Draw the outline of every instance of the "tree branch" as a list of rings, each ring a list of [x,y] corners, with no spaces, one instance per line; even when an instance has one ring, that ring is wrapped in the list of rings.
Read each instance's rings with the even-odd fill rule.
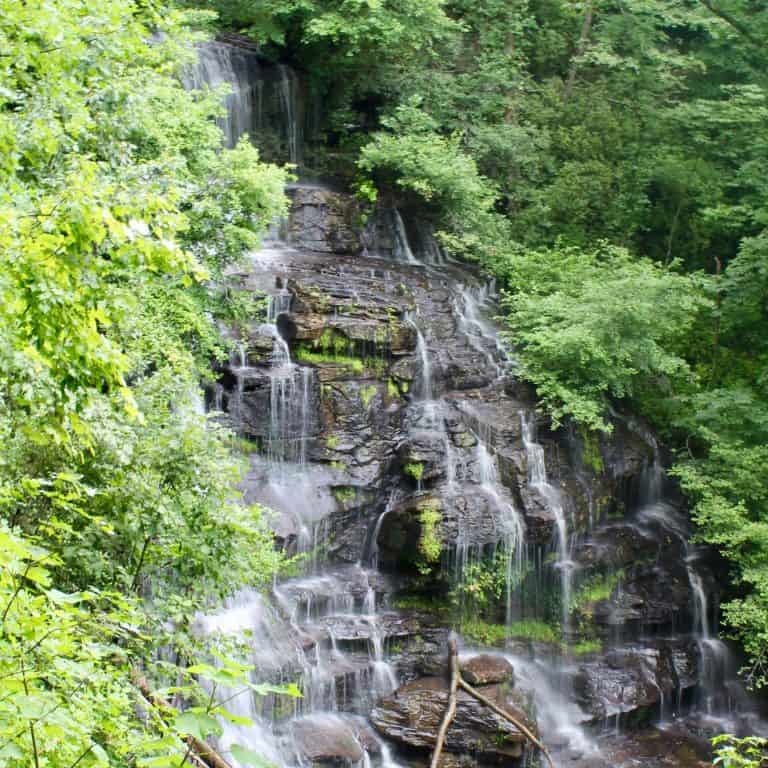
[[[447,707],[438,733],[435,746],[430,763],[430,768],[437,768],[442,752],[448,730],[456,714],[458,689],[460,678],[457,644],[455,638],[451,638],[449,641],[448,659],[450,672],[450,683]]]
[[[472,687],[459,676],[459,687],[478,701],[488,707],[498,715],[514,725],[545,757],[551,768],[555,768],[554,763],[548,750],[534,735],[524,724],[504,709],[500,707]]]
[[[196,759],[209,768],[232,768],[230,764],[212,747],[205,742],[189,734],[185,739],[188,749],[184,759],[188,760],[192,752]],[[138,674],[134,674],[133,681],[146,701],[163,711],[173,713],[177,711],[170,703],[152,693],[145,678]]]

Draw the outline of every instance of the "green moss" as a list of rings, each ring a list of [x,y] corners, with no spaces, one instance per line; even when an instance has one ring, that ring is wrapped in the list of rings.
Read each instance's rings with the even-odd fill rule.
[[[371,357],[364,359],[364,367],[370,371],[376,378],[383,379],[387,368],[387,361],[383,358],[376,357],[370,358]]]
[[[419,568],[423,573],[431,571],[431,566],[440,559],[442,548],[442,534],[441,530],[442,520],[442,514],[436,506],[427,506],[420,511],[419,519],[421,528],[418,548],[419,554]]]
[[[368,408],[372,400],[377,393],[378,390],[376,386],[370,385],[364,386],[360,389],[360,398],[365,408]]]
[[[362,373],[364,369],[363,361],[358,358],[331,353],[325,351],[319,352],[309,348],[304,345],[300,345],[295,352],[295,357],[297,361],[316,365],[327,364],[341,365],[346,367],[356,374]]]
[[[507,629],[505,625],[489,623],[479,619],[473,619],[462,622],[460,630],[466,639],[478,643],[485,645],[496,645],[503,642],[507,636]]]
[[[346,465],[342,462],[338,461],[332,461],[330,464],[330,468],[336,470],[342,470],[346,469]]]
[[[419,462],[415,462],[411,463],[405,463],[404,470],[405,474],[411,477],[418,482],[422,480],[424,468],[423,464]]]
[[[584,640],[573,645],[570,649],[573,654],[577,656],[580,656],[598,653],[602,650],[602,643],[598,640]]]
[[[596,603],[610,598],[615,588],[625,575],[622,569],[607,575],[600,574],[593,576],[582,585],[573,596],[569,609],[572,612],[577,610],[583,613],[591,613],[591,607]]]
[[[333,489],[333,493],[338,502],[345,504],[355,499],[357,492],[354,487],[346,486],[340,486]]]
[[[585,427],[579,426],[579,434],[582,440],[582,460],[585,465],[591,468],[594,472],[599,473],[603,471],[604,465],[597,433]]]
[[[387,393],[390,398],[398,398],[400,394],[400,390],[394,380],[390,378],[387,382]]]
[[[540,621],[532,620],[524,620],[511,623],[508,628],[508,633],[511,638],[528,640],[536,642],[549,643],[558,643],[558,635],[555,629],[550,625]]]
[[[486,645],[496,645],[502,643],[508,638],[553,644],[558,644],[557,631],[551,626],[543,622],[532,620],[525,620],[513,623],[508,626],[503,624],[490,623],[477,618],[472,618],[462,622],[460,629],[465,638]]]
[[[400,595],[393,600],[393,605],[396,609],[422,611],[430,613],[434,615],[440,615],[444,616],[450,614],[451,610],[451,606],[445,601],[438,597],[431,595]]]
[[[326,447],[331,450],[335,450],[338,446],[339,441],[337,436],[331,434],[326,440]]]

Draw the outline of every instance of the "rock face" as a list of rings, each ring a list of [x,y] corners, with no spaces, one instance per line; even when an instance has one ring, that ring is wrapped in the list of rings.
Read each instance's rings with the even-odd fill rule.
[[[437,612],[382,609],[391,593],[413,584],[441,600],[471,566],[501,555],[513,562],[505,572],[509,590],[497,587],[497,623],[519,615],[525,628],[545,624],[546,636],[588,650],[568,670],[579,710],[574,719],[594,722],[649,714],[696,686],[702,678],[699,647],[688,638],[664,639],[703,623],[701,598],[693,590],[685,520],[662,487],[659,449],[643,427],[617,415],[611,436],[596,436],[554,426],[537,410],[534,392],[515,378],[490,318],[496,310],[493,285],[473,267],[441,262],[437,244],[391,209],[379,209],[363,227],[357,202],[328,189],[296,187],[286,233],[289,242],[255,253],[248,269],[230,276],[232,289],[266,294],[268,312],[231,334],[245,341],[208,394],[208,401],[254,448],[243,489],[246,499],[274,509],[278,542],[290,553],[301,551],[315,563],[324,558],[345,571],[343,577],[308,579],[294,595],[281,591],[292,626],[303,622],[298,643],[328,677],[322,701],[346,708],[356,690],[381,677],[386,654],[403,685],[376,705],[371,718],[379,733],[408,749],[430,750],[445,706],[444,657],[448,628]],[[462,694],[458,715],[449,735],[445,766],[520,757],[523,741],[519,732]],[[294,724],[301,755],[312,764],[345,764],[359,761],[360,737],[346,722],[306,720]],[[524,718],[521,696],[509,692],[512,684],[535,691],[537,683],[502,657],[479,655],[463,664],[466,679]],[[398,583],[383,590],[359,565],[386,573]],[[431,255],[432,264],[409,263],[413,253]],[[389,678],[376,691],[397,687]],[[341,583],[347,603],[338,602]]]
[[[371,720],[375,728],[384,736],[411,748],[428,751],[434,748],[436,738],[448,701],[448,684],[442,677],[426,677],[401,687],[391,696],[380,701],[371,713]],[[483,761],[522,757],[526,738],[517,728],[463,692],[459,691],[456,715],[446,735],[445,750],[455,753],[471,753]],[[504,686],[490,685],[477,689],[483,694],[532,729],[536,728],[519,705],[514,704]]]
[[[295,750],[304,763],[308,762],[315,766],[353,766],[361,762],[365,751],[375,751],[376,741],[365,725],[350,719],[332,715],[324,714],[301,718],[292,723],[291,732]]]
[[[643,715],[647,718],[659,711],[661,703],[666,700],[671,710],[674,695],[679,695],[696,684],[698,675],[698,653],[695,645],[688,641],[663,641],[659,640],[650,645],[631,645],[615,648],[595,660],[581,665],[574,679],[574,689],[578,699],[594,721],[605,721],[628,715]]]
[[[514,669],[508,660],[503,657],[490,654],[480,654],[460,663],[461,674],[471,686],[481,686],[490,684],[505,683],[513,686],[514,680]]]

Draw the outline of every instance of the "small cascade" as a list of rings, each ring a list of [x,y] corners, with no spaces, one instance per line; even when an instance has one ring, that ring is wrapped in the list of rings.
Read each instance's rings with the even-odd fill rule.
[[[520,411],[523,442],[525,448],[528,468],[528,478],[530,486],[540,493],[554,517],[557,552],[556,568],[560,574],[561,596],[561,619],[563,631],[567,631],[571,600],[574,563],[572,559],[567,520],[559,491],[548,482],[546,469],[544,449],[536,440],[535,414]]]
[[[284,143],[287,161],[298,166],[303,162],[303,94],[298,75],[285,64],[273,65],[263,60],[254,46],[236,45],[227,42],[211,41],[197,46],[197,62],[185,72],[182,78],[183,86],[189,90],[230,90],[223,98],[226,114],[217,121],[224,134],[224,145],[230,149],[246,134],[254,138],[267,134],[278,137],[280,143]]]
[[[405,322],[411,326],[416,336],[416,352],[420,367],[420,387],[417,395],[420,400],[429,403],[434,402],[434,396],[432,382],[432,368],[429,351],[424,335],[416,321],[415,316],[411,313],[407,313],[404,318]]]
[[[483,356],[488,367],[493,371],[495,379],[500,379],[504,374],[504,367],[508,360],[508,355],[494,326],[483,315],[483,307],[490,298],[492,286],[491,282],[481,286],[461,286],[460,292],[454,300],[454,313],[457,319],[459,333],[463,335],[469,345]]]
[[[420,219],[416,221],[416,227],[418,239],[418,250],[420,259],[423,263],[435,266],[445,265],[448,260],[445,254],[435,238],[434,228],[430,222]]]
[[[285,128],[288,150],[289,162],[299,167],[303,160],[302,156],[303,140],[299,116],[300,104],[299,81],[295,72],[283,64],[278,64],[279,77],[278,82],[278,92],[283,114],[285,118]]]
[[[698,553],[688,542],[690,532],[686,521],[679,509],[667,500],[664,491],[666,477],[656,444],[651,440],[654,451],[654,458],[641,475],[636,519],[640,527],[652,533],[654,528],[659,529],[678,540],[684,554],[686,571],[693,598],[693,632],[696,640],[701,668],[700,683],[699,707],[710,716],[721,710],[730,711],[733,705],[731,693],[737,685],[730,652],[726,644],[716,636],[716,610],[714,596],[709,594],[704,580],[698,568]]]
[[[418,264],[410,245],[406,229],[401,214],[397,208],[393,208],[392,213],[393,257],[398,261],[405,262],[411,264]]]
[[[508,627],[513,618],[512,599],[514,588],[518,585],[523,571],[525,556],[525,525],[522,517],[517,511],[507,493],[503,491],[499,476],[497,461],[488,449],[486,441],[478,440],[477,455],[481,487],[500,517],[506,561],[505,593],[506,601],[506,622]]]

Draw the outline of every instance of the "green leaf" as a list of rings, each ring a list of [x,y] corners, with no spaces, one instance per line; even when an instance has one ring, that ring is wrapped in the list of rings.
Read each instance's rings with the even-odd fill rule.
[[[252,766],[252,768],[274,768],[273,764],[266,760],[255,751],[236,744],[233,744],[229,750],[236,761],[245,765]]]
[[[204,712],[187,711],[178,715],[174,720],[173,727],[176,732],[185,735],[191,735],[200,740],[204,740],[210,735],[221,735],[221,726],[217,719]]]

